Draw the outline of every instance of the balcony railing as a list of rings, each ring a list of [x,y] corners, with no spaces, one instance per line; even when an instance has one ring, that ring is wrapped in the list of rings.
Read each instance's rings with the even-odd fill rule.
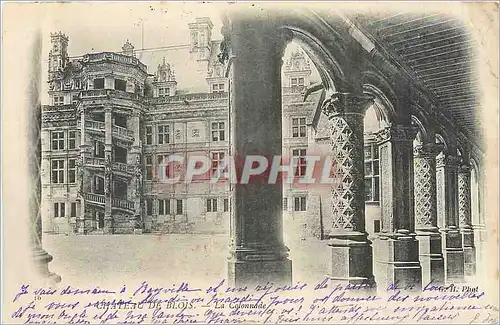
[[[147,72],[147,68],[146,65],[139,61],[137,58],[116,53],[108,52],[103,52],[99,53],[95,53],[87,54],[83,56],[83,61],[86,62],[112,61],[125,64],[133,65],[135,66],[144,72]]]
[[[91,129],[100,131],[104,131],[105,129],[105,123],[103,122],[96,121],[90,120],[86,120],[85,123],[85,128],[87,129]],[[78,124],[81,125],[81,123]]]
[[[102,204],[105,204],[105,196],[103,195],[91,193],[85,193],[84,196],[85,200],[89,201],[90,202]]]
[[[135,203],[131,201],[126,200],[122,199],[114,198],[112,200],[112,207],[124,209],[133,211],[135,208]]]
[[[85,163],[86,165],[97,166],[104,166],[105,162],[105,158],[93,157],[85,157]]]
[[[222,99],[228,99],[228,92],[217,92],[215,93],[198,93],[170,96],[151,98],[145,98],[146,102],[152,104],[171,103],[189,101],[215,100]]]
[[[125,163],[118,162],[114,162],[113,164],[113,168],[114,170],[123,172],[133,174],[134,172],[134,167],[133,165],[129,165]]]
[[[139,97],[139,95],[135,93],[132,93],[124,91],[112,89],[95,89],[91,90],[85,90],[81,92],[80,98],[83,99],[87,99],[108,98],[106,97],[113,98],[126,99],[133,100],[137,100]]]
[[[127,129],[119,126],[113,125],[112,131],[113,129],[113,134],[120,136],[123,136],[129,138],[133,138],[133,131]]]

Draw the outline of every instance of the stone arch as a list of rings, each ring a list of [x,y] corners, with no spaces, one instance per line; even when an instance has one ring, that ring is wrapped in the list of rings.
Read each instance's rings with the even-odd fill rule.
[[[335,92],[362,92],[362,84],[360,80],[353,75],[353,66],[349,58],[348,44],[352,41],[349,35],[344,35],[342,29],[343,25],[333,27],[327,23],[316,13],[306,10],[298,10],[285,15],[278,15],[277,19],[279,19],[278,25],[292,33],[293,37],[304,49],[315,65],[322,79],[327,96]]]
[[[417,131],[416,141],[417,141],[421,144],[428,143],[432,143],[436,140],[434,139],[436,138],[432,139],[427,129],[422,122],[417,116],[413,115],[411,115],[411,121],[414,126],[418,127],[418,133]]]
[[[442,151],[443,153],[447,153],[449,150],[449,143],[446,138],[441,135],[441,133],[436,133],[435,135],[436,143],[442,144],[443,145],[443,149]]]
[[[363,72],[363,92],[374,97],[378,113],[388,124],[396,123],[398,112],[397,113],[396,97],[395,93],[390,85],[385,78],[376,72],[368,70]]]

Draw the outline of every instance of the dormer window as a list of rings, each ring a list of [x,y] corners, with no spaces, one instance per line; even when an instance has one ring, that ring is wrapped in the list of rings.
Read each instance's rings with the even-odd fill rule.
[[[54,105],[58,106],[59,105],[63,105],[64,103],[64,97],[62,96],[54,96],[53,102],[54,100]]]
[[[290,81],[291,87],[303,87],[304,85],[304,78],[302,77],[298,78],[291,78],[291,83]]]
[[[170,88],[159,88],[159,96],[161,97],[166,96],[170,96]]]
[[[224,92],[224,84],[222,83],[218,84],[213,84],[212,87],[212,91],[213,93],[220,92]]]

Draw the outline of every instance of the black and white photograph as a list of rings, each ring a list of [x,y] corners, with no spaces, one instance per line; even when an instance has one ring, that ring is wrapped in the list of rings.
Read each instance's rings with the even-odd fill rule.
[[[240,2],[140,2],[72,1],[57,3],[3,2],[2,7],[2,278],[2,322],[10,324],[170,324],[189,323],[212,324],[348,324],[389,323],[498,324],[498,2]]]

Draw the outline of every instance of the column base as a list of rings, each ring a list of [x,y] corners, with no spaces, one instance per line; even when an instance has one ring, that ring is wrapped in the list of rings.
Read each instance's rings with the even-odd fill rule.
[[[57,283],[61,281],[61,277],[55,273],[51,272],[48,267],[48,263],[50,263],[54,258],[43,249],[39,247],[35,247],[32,252],[32,256],[35,268],[37,275],[44,279],[47,283],[52,284]]]
[[[443,251],[445,266],[445,281],[447,284],[454,283],[464,283],[464,250],[462,246],[462,237],[460,231],[455,227],[450,227],[442,231],[443,235]]]
[[[104,217],[104,222],[103,233],[106,234],[112,234],[113,232],[113,220],[111,215]]]
[[[392,234],[381,234],[377,243],[377,267],[379,271],[376,273],[381,275],[381,279],[378,284],[388,291],[395,286],[406,291],[421,291],[422,287],[422,268],[419,259],[419,244],[414,234],[403,232]]]
[[[329,257],[329,276],[332,281],[342,283],[353,285],[360,286],[367,291],[376,291],[376,285],[373,273],[373,266],[371,242],[367,239],[366,235],[362,235],[351,238],[334,235],[330,235],[331,238],[328,243],[330,256]]]
[[[474,233],[472,227],[466,227],[461,229],[462,237],[462,241],[464,253],[464,276],[474,277],[476,273],[476,249],[474,245]]]
[[[417,235],[416,237],[419,243],[419,257],[422,269],[422,282],[423,286],[429,284],[430,282],[441,285],[445,283],[444,263],[444,258],[442,252],[442,240],[441,235],[436,227],[435,231],[429,231],[417,230]]]
[[[292,261],[287,258],[282,260],[273,260],[267,261],[257,260],[253,261],[229,260],[228,265],[228,284],[234,287],[239,287],[260,285],[264,285],[268,282],[278,285],[292,285]]]

